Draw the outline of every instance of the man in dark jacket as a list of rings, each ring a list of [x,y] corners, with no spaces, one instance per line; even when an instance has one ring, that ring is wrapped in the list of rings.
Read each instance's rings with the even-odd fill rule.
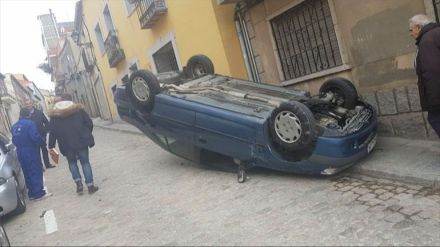
[[[439,137],[440,137],[440,25],[435,23],[425,15],[414,15],[409,21],[409,27],[410,35],[416,40],[417,50],[415,60],[415,66],[418,77],[418,84],[420,97],[421,109],[428,112],[428,121]]]
[[[35,108],[32,102],[33,101],[28,100],[27,102],[26,100],[24,107],[30,110],[30,118],[35,124],[37,128],[38,132],[45,142],[46,142],[47,132],[49,128],[49,122],[43,112]],[[46,169],[52,168],[56,167],[54,165],[50,164],[47,148],[45,144],[44,146],[41,146],[41,152]]]
[[[39,200],[51,195],[44,190],[42,167],[39,151],[40,151],[40,146],[46,145],[46,142],[41,138],[33,121],[29,119],[30,115],[30,111],[23,107],[20,111],[20,120],[14,124],[11,129],[13,143],[17,148],[18,158],[23,171],[28,192],[29,199],[34,200]]]
[[[81,164],[83,173],[85,178],[85,182],[88,187],[89,194],[95,193],[98,189],[98,187],[94,185],[92,169],[89,160],[89,148],[94,146],[94,139],[92,134],[93,126],[93,122],[83,108],[82,105],[73,103],[70,95],[66,94],[61,96],[61,101],[55,103],[53,109],[49,111],[50,120],[49,147],[52,151],[57,141],[61,153],[67,158],[71,175],[77,186],[77,193],[83,193],[83,188],[82,179],[77,164],[78,158]]]

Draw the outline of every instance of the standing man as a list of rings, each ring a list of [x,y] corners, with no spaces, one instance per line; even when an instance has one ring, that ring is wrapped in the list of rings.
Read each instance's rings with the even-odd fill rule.
[[[50,121],[49,147],[52,153],[57,140],[60,151],[67,159],[72,177],[76,184],[76,192],[80,195],[83,191],[82,179],[77,164],[78,158],[81,164],[83,173],[89,194],[92,194],[98,191],[98,187],[94,185],[92,169],[89,160],[89,147],[93,147],[95,143],[92,133],[93,127],[93,122],[80,104],[76,104],[72,102],[72,97],[68,94],[61,95],[61,101],[55,103],[53,109],[49,111]]]
[[[409,21],[409,27],[410,35],[416,40],[417,50],[415,60],[415,67],[418,78],[418,85],[420,97],[421,109],[428,112],[428,121],[439,137],[440,137],[440,25],[435,23],[425,15],[414,15]]]
[[[25,103],[24,107],[28,109],[29,110],[31,115],[30,118],[35,124],[37,128],[38,132],[45,142],[46,142],[47,132],[49,128],[49,122],[43,112],[35,108],[31,100],[27,100]],[[45,144],[44,146],[41,146],[41,152],[43,159],[46,170],[47,169],[56,167],[54,165],[50,164],[47,148]]]
[[[41,138],[33,121],[29,119],[30,115],[30,111],[26,108],[22,108],[20,111],[20,120],[14,124],[11,129],[12,135],[12,142],[17,148],[18,158],[24,173],[25,180],[28,191],[29,200],[39,200],[51,195],[44,191],[42,167],[40,153],[40,146],[46,145],[46,142]]]

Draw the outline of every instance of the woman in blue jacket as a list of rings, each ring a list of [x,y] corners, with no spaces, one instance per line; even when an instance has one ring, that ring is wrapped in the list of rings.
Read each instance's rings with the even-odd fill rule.
[[[35,123],[29,119],[30,115],[30,111],[25,108],[20,109],[20,119],[11,128],[13,144],[17,147],[17,154],[24,173],[29,199],[34,200],[41,199],[47,196],[43,183],[43,174],[40,153],[40,146],[47,144],[45,142],[38,132]]]

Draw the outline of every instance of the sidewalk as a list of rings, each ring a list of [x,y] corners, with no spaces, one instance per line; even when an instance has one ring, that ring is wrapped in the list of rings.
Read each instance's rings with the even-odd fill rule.
[[[428,186],[438,185],[440,181],[440,141],[415,140],[391,137],[379,137],[377,144],[371,155],[354,166],[348,172],[355,174],[365,175],[373,177],[393,180]],[[142,132],[133,126],[121,120],[113,123],[99,119],[93,119],[95,126],[106,129],[128,133],[143,135]]]

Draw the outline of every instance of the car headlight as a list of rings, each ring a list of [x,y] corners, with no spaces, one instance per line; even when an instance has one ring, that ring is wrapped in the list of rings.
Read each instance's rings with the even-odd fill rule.
[[[7,181],[5,178],[1,177],[0,178],[0,185],[2,185],[6,183]]]

